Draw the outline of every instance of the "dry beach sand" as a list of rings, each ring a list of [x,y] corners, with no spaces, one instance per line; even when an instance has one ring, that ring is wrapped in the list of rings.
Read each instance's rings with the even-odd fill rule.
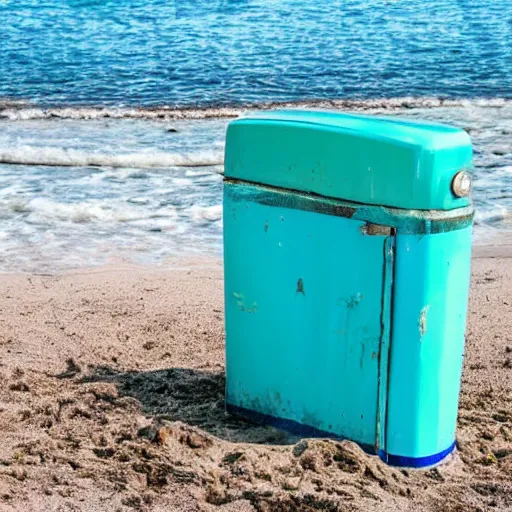
[[[474,257],[466,353],[458,429],[458,451],[447,464],[427,471],[403,471],[387,467],[349,442],[292,439],[277,430],[254,426],[226,416],[223,410],[224,375],[223,287],[221,262],[212,259],[178,264],[171,270],[125,267],[109,268],[55,275],[1,275],[0,284],[0,511],[182,511],[211,510],[234,511],[373,511],[467,511],[512,510],[512,258],[512,251],[502,249],[496,257]]]

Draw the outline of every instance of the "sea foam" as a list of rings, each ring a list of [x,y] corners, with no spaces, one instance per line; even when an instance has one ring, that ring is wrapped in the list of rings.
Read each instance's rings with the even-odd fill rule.
[[[492,98],[452,99],[433,97],[395,97],[358,100],[350,99],[334,99],[310,101],[270,102],[248,103],[239,105],[198,108],[177,108],[168,106],[139,108],[133,107],[77,107],[73,106],[42,108],[37,106],[31,106],[25,102],[12,103],[0,103],[0,118],[13,121],[22,120],[63,119],[82,120],[105,119],[140,119],[163,120],[190,120],[232,118],[252,110],[264,110],[280,108],[304,108],[337,109],[358,111],[377,110],[391,111],[418,108],[459,107],[484,107],[497,108],[512,105],[512,100],[498,97]]]
[[[186,154],[158,152],[154,151],[119,154],[111,154],[85,151],[56,147],[39,147],[23,145],[18,147],[10,148],[0,147],[0,163],[8,164],[57,166],[72,167],[99,167],[132,168],[144,169],[148,168],[187,167],[208,167],[219,166],[224,162],[222,153],[205,151]]]

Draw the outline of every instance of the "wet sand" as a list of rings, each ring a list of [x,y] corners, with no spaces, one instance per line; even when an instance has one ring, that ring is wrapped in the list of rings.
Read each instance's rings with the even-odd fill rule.
[[[274,429],[253,426],[224,414],[223,269],[219,261],[205,260],[178,265],[174,270],[121,267],[53,275],[1,275],[0,286],[0,511],[181,511],[212,510],[235,511],[407,511],[475,511],[512,509],[512,263],[512,252],[502,248],[499,252],[477,251],[474,259],[465,362],[458,428],[458,451],[447,464],[427,471],[406,471],[390,468],[349,442],[293,439]]]

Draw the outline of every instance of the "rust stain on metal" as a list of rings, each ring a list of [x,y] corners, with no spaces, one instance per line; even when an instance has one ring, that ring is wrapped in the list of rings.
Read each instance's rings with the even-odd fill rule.
[[[321,203],[316,203],[313,208],[316,213],[327,214],[340,217],[351,218],[356,212],[356,208],[351,207],[347,206],[335,205],[325,205]]]
[[[378,236],[387,236],[391,235],[392,229],[390,226],[381,225],[377,224],[370,223],[366,223],[359,229],[363,235]]]
[[[305,295],[303,279],[301,278],[299,278],[297,282],[296,293],[301,293],[304,297]]]
[[[426,305],[420,312],[418,324],[419,328],[420,336],[420,341],[422,340],[427,331],[427,316],[430,306]]]

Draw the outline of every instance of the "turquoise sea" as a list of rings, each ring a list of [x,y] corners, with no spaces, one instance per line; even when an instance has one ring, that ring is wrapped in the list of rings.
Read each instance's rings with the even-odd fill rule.
[[[433,3],[416,0],[317,1],[297,0],[57,0],[53,2],[33,0],[0,0],[0,270],[51,270],[93,265],[119,259],[140,262],[161,262],[183,253],[220,253],[222,227],[221,208],[224,131],[229,118],[247,110],[265,108],[281,101],[297,107],[312,106],[381,113],[453,123],[469,131],[475,144],[474,195],[477,208],[475,243],[484,244],[509,235],[512,227],[512,3],[507,0],[484,2],[465,0],[439,0]]]

